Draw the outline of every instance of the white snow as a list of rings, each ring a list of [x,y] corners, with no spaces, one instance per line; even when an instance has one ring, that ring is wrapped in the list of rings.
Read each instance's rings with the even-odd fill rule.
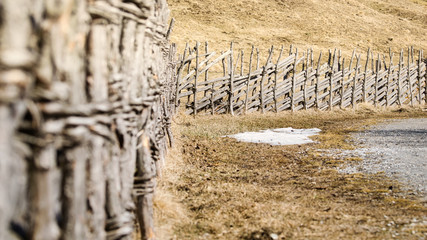
[[[225,137],[231,137],[243,142],[262,143],[273,145],[293,145],[300,144],[313,143],[314,141],[307,137],[317,135],[321,130],[317,128],[307,129],[295,129],[288,127],[290,128],[284,128],[263,130],[258,132],[250,132],[240,133],[233,135],[228,135]]]

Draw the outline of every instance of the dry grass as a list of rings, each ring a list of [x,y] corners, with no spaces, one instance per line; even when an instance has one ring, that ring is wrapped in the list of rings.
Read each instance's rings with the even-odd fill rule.
[[[210,41],[212,50],[223,50],[229,47],[229,42],[233,41],[237,44],[237,48],[249,49],[253,43],[266,55],[267,49],[272,45],[278,46],[283,45],[288,46],[292,44],[301,49],[312,48],[317,52],[335,48],[342,48],[344,56],[349,56],[354,48],[364,52],[370,47],[376,52],[387,53],[390,46],[394,52],[399,52],[401,48],[413,45],[416,48],[427,49],[427,5],[425,0],[326,0],[236,0],[232,1],[220,0],[169,0],[168,2],[172,11],[171,15],[177,20],[171,40],[183,48],[186,42],[203,41]]]
[[[339,160],[322,155],[322,149],[347,149],[356,147],[348,140],[348,134],[384,119],[427,116],[426,112],[411,108],[395,109],[376,109],[369,105],[360,105],[357,110],[336,110],[332,112],[306,111],[276,114],[254,114],[236,117],[226,116],[178,116],[172,126],[177,143],[176,147],[170,151],[167,165],[158,186],[155,207],[157,229],[161,239],[272,239],[276,234],[281,239],[425,239],[427,232],[427,207],[414,196],[399,191],[399,184],[381,174],[373,175],[355,174],[349,175],[339,174],[334,168],[348,162],[361,161],[353,158]],[[301,49],[312,48],[316,52],[341,47],[344,56],[349,56],[355,47],[362,53],[370,46],[375,52],[386,53],[389,47],[395,52],[406,46],[427,49],[427,5],[425,0],[289,0],[230,0],[168,0],[173,16],[177,19],[171,40],[182,50],[185,42],[210,41],[210,50],[219,51],[229,48],[229,42],[234,40],[237,49],[249,49],[254,43],[264,56],[271,45],[279,46],[292,44]],[[320,143],[296,146],[272,146],[238,142],[220,136],[241,132],[280,127],[309,128],[316,126],[324,131],[315,138]]]
[[[417,200],[416,196],[402,193],[397,182],[388,179],[381,173],[374,175],[354,174],[350,175],[340,174],[334,168],[357,159],[335,160],[322,154],[322,149],[346,149],[354,147],[348,139],[348,134],[382,120],[391,118],[426,117],[427,113],[411,108],[376,109],[368,105],[362,105],[356,110],[336,110],[332,112],[302,111],[296,113],[266,114],[251,114],[246,116],[232,117],[227,115],[198,117],[182,116],[176,117],[173,128],[179,145],[171,153],[172,158],[168,163],[169,168],[160,181],[161,195],[156,197],[156,211],[161,232],[168,232],[162,239],[272,239],[276,233],[280,239],[364,239],[368,238],[387,239],[397,236],[403,239],[416,239],[425,237],[427,233],[425,223],[427,212],[425,204]],[[320,142],[316,144],[289,146],[271,146],[262,144],[242,143],[221,136],[239,132],[282,127],[306,128],[319,127],[323,132],[315,138]]]

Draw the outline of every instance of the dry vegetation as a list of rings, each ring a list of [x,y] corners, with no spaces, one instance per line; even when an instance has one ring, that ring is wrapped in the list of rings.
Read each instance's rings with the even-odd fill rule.
[[[249,49],[253,43],[264,52],[272,45],[278,47],[282,44],[286,46],[292,44],[301,49],[312,48],[317,52],[335,48],[343,49],[343,55],[350,55],[352,50],[356,48],[361,52],[365,52],[369,46],[376,52],[387,53],[390,46],[394,52],[411,45],[417,49],[422,48],[427,50],[427,0],[421,0],[323,0],[235,0],[231,1],[223,0],[168,0],[173,16],[177,20],[172,37],[172,41],[178,43],[179,47],[183,49],[185,42],[210,41],[212,50],[224,50],[229,46],[229,42],[233,41],[237,44],[237,48]]]
[[[415,195],[401,192],[399,183],[389,179],[380,173],[376,175],[352,174],[338,174],[335,167],[348,164],[359,159],[336,160],[321,153],[325,149],[346,149],[354,147],[348,137],[349,133],[361,129],[370,124],[389,118],[427,117],[427,113],[417,109],[402,109],[374,110],[370,107],[362,106],[356,111],[350,110],[336,110],[332,112],[304,111],[295,113],[267,114],[253,114],[246,116],[232,117],[227,115],[198,117],[180,116],[175,121],[173,129],[180,145],[171,151],[167,169],[159,187],[160,196],[156,202],[157,223],[164,228],[162,233],[180,239],[272,239],[270,234],[277,234],[280,239],[326,238],[339,239],[347,238],[358,239],[374,238],[379,239],[389,239],[394,236],[404,239],[417,239],[425,237],[427,233],[426,225],[427,207]],[[241,143],[220,136],[239,132],[282,127],[307,128],[318,127],[324,131],[315,138],[320,143],[294,146],[271,146],[263,144]]]
[[[362,105],[356,110],[336,110],[332,112],[302,111],[293,114],[288,112],[277,114],[253,114],[236,117],[225,115],[192,117],[180,115],[175,118],[173,124],[176,146],[170,150],[167,162],[156,193],[155,210],[159,239],[277,239],[391,239],[425,239],[427,232],[427,205],[414,194],[400,191],[400,184],[379,173],[375,175],[355,174],[347,175],[338,173],[335,168],[361,159],[335,159],[321,153],[326,149],[346,149],[355,147],[348,137],[349,133],[360,130],[369,125],[390,118],[427,117],[427,113],[418,109],[375,109]],[[346,56],[355,48],[364,51],[369,47],[380,52],[387,52],[390,46],[394,52],[409,45],[427,50],[427,0],[345,0],[294,0],[290,1],[268,0],[237,0],[233,1],[217,0],[169,0],[172,15],[177,20],[172,38],[182,48],[187,41],[209,41],[212,50],[224,50],[231,41],[235,41],[238,48],[248,48],[255,43],[263,52],[272,45],[286,45],[293,44],[300,48],[312,47],[316,51],[341,48]],[[321,128],[323,132],[315,138],[319,143],[297,146],[272,146],[260,144],[242,143],[221,136],[240,132],[282,127],[307,128],[315,127]]]

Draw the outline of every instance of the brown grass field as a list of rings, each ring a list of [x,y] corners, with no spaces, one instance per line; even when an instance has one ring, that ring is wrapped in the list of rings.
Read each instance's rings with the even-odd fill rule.
[[[401,183],[388,178],[382,172],[374,175],[362,174],[340,174],[335,168],[360,161],[356,158],[340,159],[324,155],[323,151],[358,148],[349,137],[350,133],[361,130],[383,120],[398,118],[427,117],[424,107],[376,109],[368,105],[361,105],[356,109],[325,111],[307,111],[261,114],[257,113],[235,117],[227,115],[203,116],[192,117],[179,114],[172,120],[175,145],[168,153],[166,164],[156,190],[155,205],[156,231],[159,239],[398,239],[427,239],[427,203],[413,192],[403,191]],[[235,41],[238,47],[248,49],[253,43],[265,51],[272,45],[293,45],[303,49],[310,47],[316,51],[341,48],[348,56],[355,47],[364,52],[369,46],[379,53],[387,53],[389,46],[394,51],[410,46],[427,49],[427,0],[345,0],[292,0],[288,1],[270,0],[207,0],[203,1],[187,0],[169,0],[172,16],[177,19],[172,38],[181,50],[187,41],[209,41],[212,50],[224,50],[231,41]],[[312,138],[318,143],[290,146],[271,146],[263,144],[243,143],[222,136],[240,132],[282,127],[305,128],[316,127],[322,129],[321,134]]]
[[[235,0],[231,1],[223,0],[168,0],[172,15],[176,20],[171,40],[182,50],[187,41],[194,45],[195,41],[203,42],[208,41],[212,50],[224,50],[229,47],[230,41],[234,41],[237,49],[241,48],[249,50],[252,45],[260,48],[261,52],[267,52],[271,45],[287,47],[291,44],[301,49],[312,48],[316,52],[337,48],[342,50],[344,56],[349,56],[354,48],[361,52],[366,53],[368,46],[375,52],[388,53],[389,46],[394,53],[413,45],[415,49],[427,49],[427,0]]]

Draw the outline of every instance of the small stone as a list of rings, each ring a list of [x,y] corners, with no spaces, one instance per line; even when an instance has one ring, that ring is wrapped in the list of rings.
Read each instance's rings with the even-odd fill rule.
[[[279,236],[275,233],[271,233],[270,235],[271,239],[275,240],[279,239]]]

